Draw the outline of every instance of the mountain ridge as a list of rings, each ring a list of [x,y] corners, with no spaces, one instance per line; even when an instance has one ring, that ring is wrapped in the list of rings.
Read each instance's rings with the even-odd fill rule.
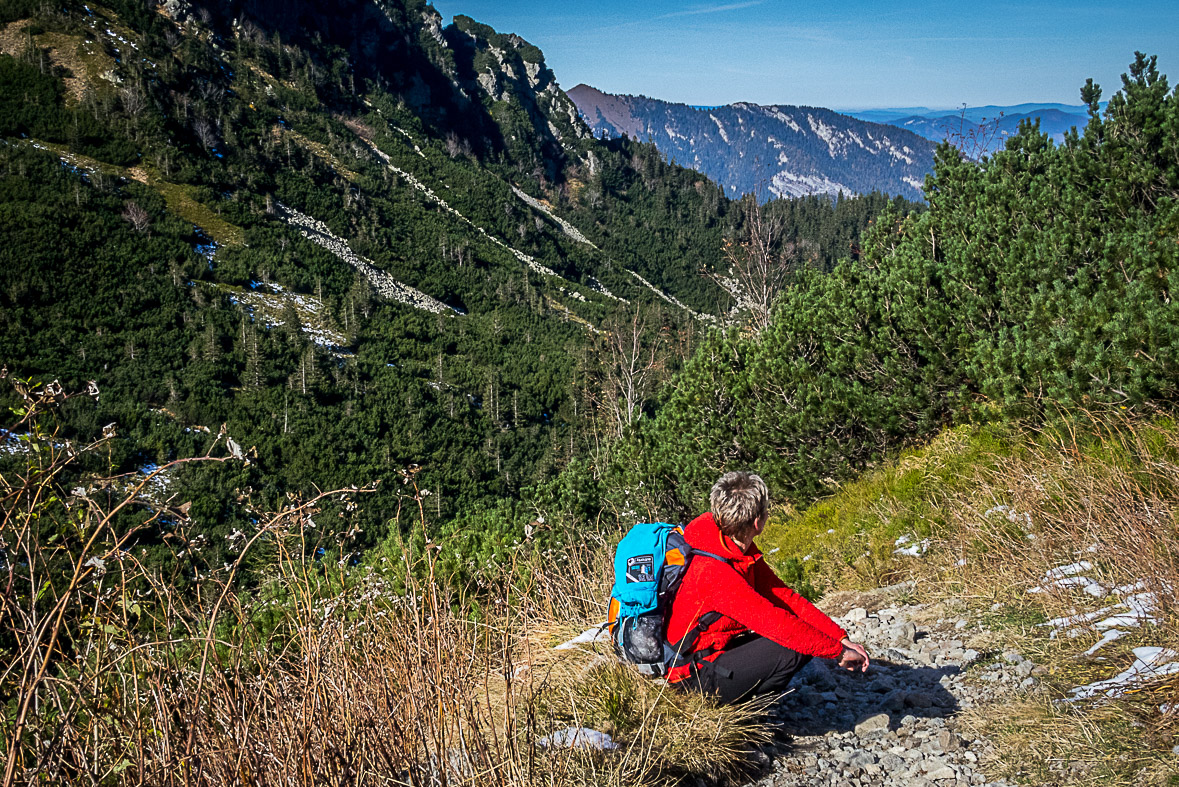
[[[742,101],[713,109],[702,109],[643,96],[613,95],[582,83],[567,92],[596,136],[650,139],[669,160],[692,167],[720,183],[729,197],[761,191],[765,197],[882,192],[920,200],[925,175],[932,167],[934,145],[916,134],[890,126],[864,121],[823,108],[782,105],[767,106]]]
[[[1061,144],[1070,129],[1083,130],[1090,120],[1088,106],[1046,102],[1026,102],[1015,105],[966,106],[949,109],[932,109],[924,107],[887,108],[863,110],[847,110],[847,114],[861,119],[906,129],[935,142],[949,141],[973,156],[992,154],[1004,146],[1007,139],[1014,135],[1022,122],[1039,122],[1041,129],[1057,144]]]

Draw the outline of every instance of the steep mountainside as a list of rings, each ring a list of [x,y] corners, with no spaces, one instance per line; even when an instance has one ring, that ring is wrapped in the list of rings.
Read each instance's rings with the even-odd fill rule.
[[[700,272],[717,267],[728,201],[695,172],[665,165],[649,145],[593,139],[534,46],[463,17],[445,27],[432,7],[418,0],[168,3],[153,11],[135,0],[116,0],[106,5],[14,3],[0,7],[0,366],[78,391],[94,380],[102,398],[63,413],[63,434],[87,440],[104,424],[118,423],[114,465],[123,472],[202,451],[222,425],[255,459],[239,478],[191,478],[193,520],[202,533],[228,532],[249,518],[245,503],[265,505],[292,491],[389,479],[398,467],[421,466],[418,483],[431,491],[428,515],[437,522],[546,479],[596,439],[610,326],[640,314],[644,340],[667,349],[659,374],[672,373],[696,329],[728,311],[732,298]],[[381,537],[397,507],[395,485],[387,483],[357,543]]]
[[[470,559],[520,537],[518,519],[468,520],[553,479],[562,468],[606,444],[655,406],[657,388],[681,367],[706,327],[727,322],[740,300],[723,268],[722,238],[745,243],[747,209],[697,172],[669,164],[648,142],[594,139],[534,45],[461,16],[449,25],[423,0],[170,0],[155,8],[134,0],[54,5],[18,0],[0,6],[0,324],[0,365],[25,378],[85,391],[93,380],[102,397],[62,412],[62,435],[85,441],[115,423],[113,466],[122,473],[205,452],[222,426],[252,456],[251,466],[231,478],[205,468],[181,480],[195,532],[211,538],[210,561],[224,558],[221,535],[246,527],[252,509],[278,505],[289,492],[386,480],[346,552],[371,546],[399,523],[398,467],[430,494],[422,510],[435,534],[457,528],[479,534]],[[828,270],[839,257],[857,253],[859,235],[885,203],[879,198],[779,205],[790,226],[780,236],[801,261]],[[0,403],[17,407],[19,396],[0,385]],[[162,549],[161,531],[144,534],[143,545]]]
[[[644,97],[609,95],[583,84],[568,92],[595,135],[652,141],[668,159],[697,170],[720,183],[729,197],[760,191],[765,197],[820,194],[883,192],[912,199],[921,199],[924,175],[932,169],[934,144],[914,134],[818,108],[786,106],[761,106],[744,102],[705,110]]]

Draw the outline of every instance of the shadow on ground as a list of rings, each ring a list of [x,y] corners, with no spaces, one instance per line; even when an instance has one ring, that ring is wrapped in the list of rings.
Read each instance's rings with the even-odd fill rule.
[[[957,700],[941,681],[962,671],[958,666],[913,666],[881,660],[873,661],[867,673],[853,673],[838,669],[833,661],[815,659],[792,682],[793,690],[770,710],[770,719],[784,732],[795,737],[824,735],[830,732],[856,732],[867,734],[876,730],[897,730],[906,715],[916,719],[953,716],[959,709]]]

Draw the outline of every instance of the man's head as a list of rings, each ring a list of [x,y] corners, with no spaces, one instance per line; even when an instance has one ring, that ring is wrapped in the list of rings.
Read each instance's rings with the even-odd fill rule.
[[[731,538],[744,540],[756,534],[758,522],[766,517],[768,508],[768,490],[763,480],[755,474],[744,472],[730,472],[721,477],[713,486],[710,493],[710,505],[713,516],[721,532]]]

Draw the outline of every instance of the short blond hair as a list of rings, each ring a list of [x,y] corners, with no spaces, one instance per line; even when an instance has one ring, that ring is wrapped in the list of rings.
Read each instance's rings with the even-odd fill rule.
[[[768,488],[762,479],[756,474],[739,471],[724,474],[713,486],[710,493],[710,505],[713,516],[721,532],[731,538],[744,538],[753,532],[757,521],[766,516],[768,509]]]

